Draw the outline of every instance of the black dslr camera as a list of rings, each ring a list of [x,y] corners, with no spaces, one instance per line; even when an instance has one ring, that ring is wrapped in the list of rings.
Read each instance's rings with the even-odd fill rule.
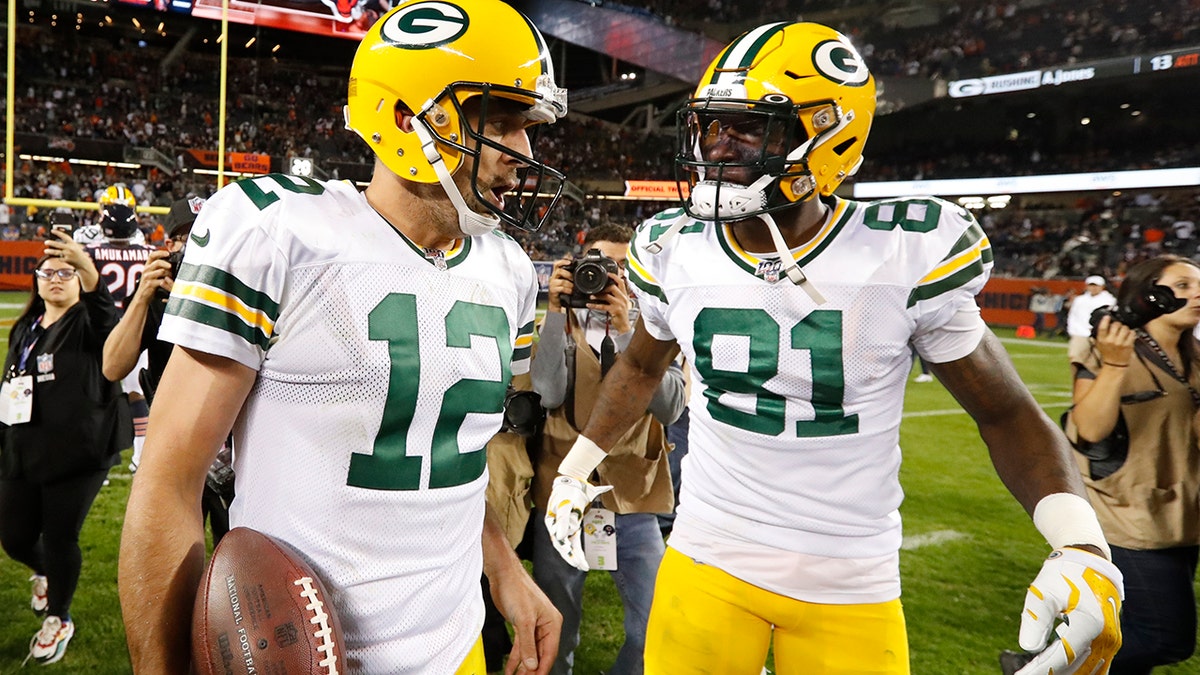
[[[608,273],[619,273],[619,268],[615,261],[601,253],[599,249],[592,248],[581,258],[576,258],[563,267],[573,275],[573,292],[569,294],[560,294],[560,303],[567,307],[578,308],[586,308],[591,296],[600,293],[609,285],[615,283],[609,278]]]
[[[541,404],[541,396],[535,392],[526,390],[517,390],[509,386],[505,398],[501,431],[516,434],[523,437],[534,436],[545,421],[546,413]]]
[[[170,273],[172,280],[178,279],[178,276],[184,255],[184,250],[180,249],[169,254],[166,259],[170,266]]]
[[[1105,316],[1111,316],[1113,321],[1117,321],[1132,329],[1141,328],[1147,323],[1161,316],[1175,312],[1187,304],[1186,299],[1176,297],[1171,289],[1162,285],[1156,284],[1149,287],[1126,303],[1096,309],[1090,316],[1090,323],[1092,330],[1092,337],[1096,336],[1100,321]]]

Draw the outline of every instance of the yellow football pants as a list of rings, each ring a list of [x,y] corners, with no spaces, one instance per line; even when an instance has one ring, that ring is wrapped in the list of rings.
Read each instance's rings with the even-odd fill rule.
[[[487,675],[485,656],[482,640],[480,636],[464,661],[456,671],[454,675]]]
[[[668,546],[658,573],[647,631],[645,675],[761,675],[773,637],[774,671],[777,675],[908,675],[910,671],[905,622],[900,599],[882,603],[851,605],[813,604],[773,593],[736,578],[716,568],[696,562]]]

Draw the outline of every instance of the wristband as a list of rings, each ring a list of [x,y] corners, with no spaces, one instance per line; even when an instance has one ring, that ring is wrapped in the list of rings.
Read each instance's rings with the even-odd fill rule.
[[[598,445],[583,435],[579,435],[571,449],[559,465],[558,472],[562,475],[569,476],[585,482],[598,465],[608,456]]]
[[[1034,510],[1033,519],[1035,526],[1051,546],[1055,549],[1078,545],[1092,545],[1101,550],[1107,559],[1111,560],[1111,550],[1106,540],[1094,510],[1086,499],[1071,493],[1054,493],[1044,497],[1039,501]]]

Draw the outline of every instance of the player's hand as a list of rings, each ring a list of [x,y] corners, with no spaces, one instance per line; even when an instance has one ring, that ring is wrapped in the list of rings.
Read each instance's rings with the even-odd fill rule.
[[[554,547],[566,561],[581,571],[588,571],[589,567],[583,552],[580,531],[583,513],[596,497],[611,490],[613,486],[594,486],[587,482],[570,476],[560,475],[555,479],[548,503],[545,521]]]
[[[1113,657],[1122,644],[1119,614],[1124,595],[1122,574],[1111,562],[1098,555],[1074,548],[1061,548],[1052,552],[1027,592],[1019,635],[1020,646],[1028,652],[1042,651],[1016,675],[1106,675]],[[1059,638],[1047,647],[1052,628]]]
[[[519,563],[488,577],[492,598],[496,607],[514,629],[514,644],[505,666],[505,675],[545,675],[549,673],[556,659],[562,627],[562,616]]]

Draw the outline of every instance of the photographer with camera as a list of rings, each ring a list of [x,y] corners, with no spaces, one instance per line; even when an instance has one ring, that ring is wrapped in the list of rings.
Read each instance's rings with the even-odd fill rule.
[[[1090,499],[1112,549],[1112,560],[1124,574],[1126,595],[1122,618],[1123,646],[1112,661],[1111,675],[1146,674],[1156,666],[1186,660],[1195,651],[1196,609],[1193,585],[1200,545],[1200,459],[1196,422],[1200,401],[1200,344],[1192,333],[1200,321],[1200,265],[1186,258],[1164,254],[1131,267],[1118,293],[1116,305],[1095,310],[1091,322],[1095,334],[1086,357],[1075,362],[1074,405],[1065,421]]]
[[[541,452],[535,454],[533,487],[534,523],[543,519],[559,465],[590,418],[602,378],[632,336],[636,313],[624,269],[628,244],[633,234],[629,227],[607,224],[591,228],[585,236],[583,257],[556,261],[549,285],[549,304],[531,366],[532,383],[548,413],[542,436]],[[674,501],[664,426],[676,421],[685,406],[683,372],[674,365],[661,380],[647,411],[614,447],[611,457],[598,469],[598,507],[595,503],[584,518],[588,526],[588,554],[594,566],[611,572],[623,602],[625,641],[609,674],[616,675],[643,673],[643,648],[655,577],[665,548],[656,514],[672,512]],[[533,577],[564,617],[559,653],[551,674],[570,674],[578,641],[585,574],[558,555],[545,528],[539,524],[533,528]]]
[[[135,291],[127,300],[124,314],[104,344],[103,369],[106,378],[115,382],[128,377],[137,367],[142,351],[147,353],[147,367],[138,374],[138,380],[149,407],[174,345],[157,339],[158,332],[174,280],[177,275],[192,226],[205,201],[198,197],[176,200],[171,206],[164,225],[168,235],[167,249],[154,251],[150,253]],[[228,505],[232,498],[233,479],[228,444],[220,453],[210,472],[202,500],[203,508],[211,528],[215,545],[228,530]],[[135,466],[140,458],[135,458]]]

